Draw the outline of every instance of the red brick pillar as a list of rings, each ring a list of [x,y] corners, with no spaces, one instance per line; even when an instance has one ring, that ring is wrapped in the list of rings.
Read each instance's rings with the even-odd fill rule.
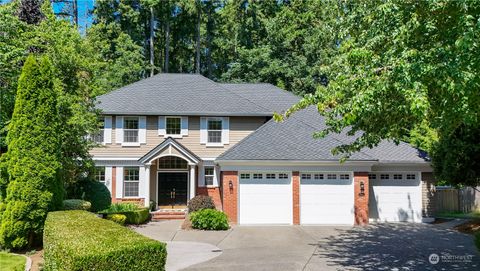
[[[300,194],[299,196],[300,190],[300,181],[299,172],[295,170],[292,174],[292,183],[293,203],[293,224],[295,225],[299,225],[300,223]]]
[[[111,189],[112,189],[111,193],[111,197],[112,203],[115,203],[116,201],[116,167],[112,167],[112,182]]]
[[[222,171],[221,175],[222,181],[222,186],[223,206],[223,210],[227,215],[231,223],[237,223],[238,211],[237,201],[238,195],[238,171]]]
[[[354,198],[355,220],[355,225],[367,225],[369,217],[368,213],[369,191],[369,183],[368,172],[354,172]],[[361,187],[363,184],[363,192]]]

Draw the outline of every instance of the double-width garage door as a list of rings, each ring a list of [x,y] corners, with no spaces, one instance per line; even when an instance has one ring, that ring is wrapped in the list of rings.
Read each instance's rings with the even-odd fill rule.
[[[420,177],[417,173],[373,173],[369,175],[370,186],[369,195],[369,216],[371,221],[384,222],[421,222],[422,214],[422,197]]]
[[[292,224],[292,215],[293,213],[291,175],[290,173],[241,173],[239,177],[239,224]]]
[[[300,224],[323,224],[352,225],[354,222],[354,202],[353,183],[351,174],[345,173],[322,173],[301,173],[300,190]]]

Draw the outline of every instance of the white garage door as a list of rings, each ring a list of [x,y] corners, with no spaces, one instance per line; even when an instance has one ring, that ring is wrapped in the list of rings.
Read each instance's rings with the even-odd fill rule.
[[[239,224],[292,224],[292,196],[291,175],[288,173],[240,173],[239,198]]]
[[[352,225],[354,222],[354,200],[353,183],[351,174],[345,173],[301,173],[300,198],[300,220],[301,224],[341,224]]]
[[[422,203],[421,184],[420,179],[417,173],[373,173],[369,175],[370,184],[369,203],[369,216],[371,221],[384,222],[421,222]]]

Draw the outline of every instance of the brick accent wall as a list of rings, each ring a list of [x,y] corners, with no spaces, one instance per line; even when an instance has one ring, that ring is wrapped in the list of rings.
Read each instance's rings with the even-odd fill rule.
[[[238,171],[221,171],[221,188],[222,196],[223,210],[228,216],[230,222],[236,224],[238,215]],[[230,188],[229,183],[232,182],[233,186],[234,187]]]
[[[220,194],[220,188],[218,187],[197,187],[196,194],[199,195],[203,195],[212,197],[216,207],[216,209],[221,210],[222,210],[222,202]]]
[[[292,183],[293,203],[293,224],[295,225],[299,225],[300,223],[300,180],[299,173],[300,172],[296,171],[292,173]]]
[[[355,225],[364,225],[368,224],[369,216],[368,210],[369,192],[369,183],[368,172],[354,172],[354,205],[355,221]],[[364,195],[360,195],[361,191],[361,185],[362,181],[364,185]]]
[[[112,167],[112,181],[111,190],[112,188],[111,195],[112,203],[115,203],[116,201],[116,167]]]
[[[435,183],[436,181],[434,176],[432,172],[422,172],[421,177],[422,175],[422,217],[425,218],[434,218],[435,212],[436,212],[435,208],[436,204],[435,199]]]

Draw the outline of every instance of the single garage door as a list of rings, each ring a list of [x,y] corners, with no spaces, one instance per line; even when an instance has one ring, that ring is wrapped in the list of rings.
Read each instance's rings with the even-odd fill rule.
[[[292,224],[292,194],[291,177],[290,173],[240,173],[239,198],[239,224]]]
[[[369,175],[370,184],[369,203],[369,216],[371,221],[384,222],[421,222],[422,202],[421,183],[418,173],[373,173]]]
[[[300,220],[301,224],[323,224],[352,225],[354,222],[354,197],[352,176],[348,173],[301,173],[300,198]]]

